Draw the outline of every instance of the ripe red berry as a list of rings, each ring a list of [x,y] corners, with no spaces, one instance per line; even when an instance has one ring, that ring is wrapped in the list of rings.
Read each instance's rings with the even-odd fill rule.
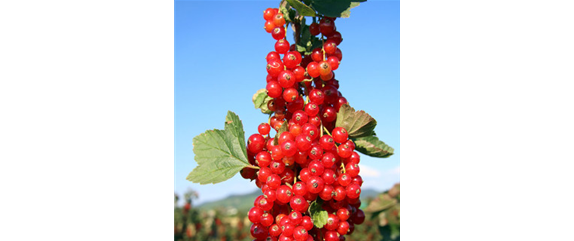
[[[292,191],[290,187],[285,185],[281,185],[276,191],[276,201],[278,201],[283,204],[289,203],[291,199],[292,195]]]
[[[334,23],[331,19],[327,18],[323,18],[319,23],[319,27],[320,31],[323,35],[329,36],[335,31],[335,27]]]
[[[297,146],[300,151],[306,151],[310,149],[311,147],[312,142],[310,137],[304,133],[299,135],[296,138],[296,142]]]
[[[254,223],[259,223],[259,221],[263,213],[263,211],[261,208],[257,207],[253,207],[249,210],[248,215],[248,217],[251,222]]]
[[[295,79],[293,71],[285,70],[283,72],[282,70],[278,76],[278,82],[282,88],[290,88],[294,85],[296,80]]]
[[[260,220],[260,224],[264,226],[265,227],[269,227],[272,223],[273,225],[274,217],[269,213],[265,213],[261,216]]]
[[[300,53],[296,51],[289,51],[291,52],[287,52],[284,57],[283,60],[284,63],[287,68],[292,69],[296,67],[297,65],[301,63],[302,59],[302,57]]]
[[[275,44],[275,51],[280,54],[285,54],[288,52],[289,48],[289,42],[285,39],[279,39]]]
[[[267,64],[266,68],[269,75],[270,75],[273,77],[278,77],[280,73],[284,70],[284,65],[280,59],[277,59],[273,58],[268,61]]]
[[[248,142],[247,149],[253,153],[257,153],[263,150],[263,149],[265,145],[265,138],[260,134],[253,134],[248,138]]]
[[[324,187],[324,181],[321,177],[315,176],[311,176],[306,183],[307,189],[308,192],[311,193],[318,194]]]
[[[335,56],[330,56],[328,57],[327,58],[327,64],[328,62],[331,67],[331,70],[337,70],[339,66],[340,62],[338,58]]]
[[[335,54],[337,46],[336,42],[333,40],[328,40],[324,42],[323,48],[326,54]]]
[[[329,106],[325,106],[327,107],[324,107],[322,112],[321,113],[322,120],[325,122],[331,122],[335,121],[337,116],[337,112],[334,107]]]
[[[310,91],[309,96],[310,101],[311,101],[319,105],[323,104],[325,98],[324,94],[321,90],[317,89],[314,89]]]
[[[350,183],[346,188],[346,195],[347,197],[352,199],[359,198],[361,191],[361,189],[359,185],[354,183]]]
[[[257,223],[253,223],[250,229],[251,236],[252,235],[254,238],[259,239],[265,239],[268,233],[268,229],[262,225]]]
[[[305,105],[305,113],[309,116],[316,116],[319,112],[320,110],[317,104],[313,102],[310,102]]]
[[[270,127],[268,123],[262,123],[258,126],[258,130],[259,134],[264,135],[265,135],[269,134],[270,130]]]
[[[273,18],[273,22],[276,26],[281,27],[286,23],[284,22],[286,22],[282,13],[278,12]]]
[[[320,76],[319,65],[317,62],[312,62],[307,65],[307,72],[311,77],[315,78]]]
[[[325,228],[328,230],[335,230],[338,228],[339,224],[339,220],[338,216],[330,213],[328,214],[327,223],[325,224]]]
[[[273,29],[276,28],[276,27],[272,20],[269,20],[265,22],[264,27],[265,31],[268,33],[272,33]]]
[[[319,63],[324,60],[323,57],[323,53],[322,49],[318,47],[318,48],[313,49],[311,53],[311,57],[313,61]]]
[[[294,195],[290,200],[290,207],[294,210],[300,212],[306,212],[309,206],[308,202],[302,196],[298,195]]]
[[[263,16],[265,20],[272,20],[274,16],[278,13],[278,9],[276,8],[266,8],[268,9],[264,10],[264,14]]]
[[[279,40],[285,38],[286,35],[285,28],[281,27],[275,27],[272,31],[272,36],[275,40]]]
[[[309,30],[311,34],[311,35],[315,36],[319,34],[320,33],[319,24],[317,23],[313,23],[309,25]]]
[[[348,134],[346,129],[342,127],[335,127],[332,132],[332,136],[335,142],[340,143],[346,142],[348,138]]]
[[[299,95],[298,91],[294,88],[288,88],[283,91],[283,99],[287,102],[294,102],[297,98]]]

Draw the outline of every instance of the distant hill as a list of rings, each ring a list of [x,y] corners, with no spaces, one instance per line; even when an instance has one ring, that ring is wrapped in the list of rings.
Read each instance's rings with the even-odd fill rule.
[[[232,195],[225,198],[219,200],[206,203],[197,206],[198,209],[203,210],[207,210],[221,208],[235,208],[241,212],[247,212],[251,208],[256,197],[262,194],[260,190],[257,190],[251,193],[239,195]],[[372,189],[365,189],[361,191],[361,201],[365,204],[366,199],[370,197],[376,197],[377,193],[378,194],[383,192]]]

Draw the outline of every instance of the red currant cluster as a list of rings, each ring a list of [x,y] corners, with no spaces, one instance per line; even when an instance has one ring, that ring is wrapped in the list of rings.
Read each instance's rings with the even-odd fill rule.
[[[322,34],[323,45],[304,57],[285,38],[285,20],[279,10],[270,8],[264,11],[265,30],[271,33],[276,42],[274,50],[267,55],[267,95],[272,98],[268,103],[268,107],[273,113],[268,123],[259,124],[258,133],[249,136],[247,150],[250,163],[260,169],[245,168],[240,172],[244,178],[254,180],[263,193],[254,201],[254,206],[247,215],[252,223],[251,233],[256,240],[304,241],[321,240],[345,240],[345,235],[354,232],[354,225],[363,223],[365,216],[360,208],[361,202],[359,198],[363,181],[359,173],[360,156],[355,151],[355,144],[349,139],[346,128],[335,126],[338,111],[347,101],[338,90],[339,85],[332,71],[337,69],[342,56],[338,46],[342,40],[340,33],[336,31],[333,18],[323,17],[320,22],[311,24],[308,28],[312,35]],[[321,209],[328,212],[327,222],[319,229],[312,219],[309,207],[312,202],[322,203]],[[278,132],[277,138],[269,137],[271,127]]]

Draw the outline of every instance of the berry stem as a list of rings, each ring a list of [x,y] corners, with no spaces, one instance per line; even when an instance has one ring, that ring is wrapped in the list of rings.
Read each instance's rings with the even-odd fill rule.
[[[260,167],[251,165],[246,166],[253,169],[260,169]]]

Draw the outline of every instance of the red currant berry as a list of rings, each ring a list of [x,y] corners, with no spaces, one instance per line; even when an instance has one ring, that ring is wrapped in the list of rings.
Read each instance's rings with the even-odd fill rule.
[[[331,67],[331,71],[332,69],[333,71],[338,69],[340,63],[339,59],[335,56],[329,56],[327,59],[327,64],[328,62]]]
[[[321,177],[315,176],[311,176],[307,182],[306,183],[307,188],[309,193],[318,194],[324,187],[324,181]]]
[[[319,112],[320,110],[317,104],[313,102],[308,102],[305,106],[305,113],[309,116],[316,116]]]
[[[307,192],[307,186],[306,188],[305,182],[301,181],[294,183],[292,190],[294,194],[295,195],[304,196]]]
[[[310,149],[311,147],[312,142],[310,137],[304,133],[299,135],[296,138],[296,142],[297,146],[300,151],[306,151]],[[304,158],[303,160],[305,160]]]
[[[308,123],[316,127],[317,128],[319,128],[321,124],[321,120],[319,116],[314,116],[309,118]]]
[[[315,78],[320,76],[319,65],[317,62],[312,62],[308,64],[306,69],[308,74],[312,77]]]
[[[319,142],[320,144],[323,149],[328,150],[333,148],[335,144],[333,138],[331,136],[327,135],[323,135],[319,140]]]
[[[277,26],[279,27],[284,25],[285,23],[286,22],[282,13],[278,12],[273,18],[273,23]]]
[[[261,208],[257,207],[253,207],[249,210],[248,215],[248,217],[251,222],[254,223],[259,223],[259,221],[263,213],[263,211]]]
[[[288,52],[289,48],[289,42],[285,39],[280,39],[279,41],[278,39],[274,46],[275,47],[275,51],[280,54],[286,54]]]
[[[272,59],[267,62],[266,70],[267,69],[268,74],[272,76],[273,77],[278,77],[280,73],[284,70],[284,65],[281,61],[280,59]]]
[[[337,201],[341,201],[345,199],[346,197],[346,191],[345,187],[341,186],[336,186],[334,192],[334,194],[333,199]]]
[[[273,206],[273,202],[272,202],[265,198],[261,198],[259,201],[257,206],[260,208],[264,211],[270,211]],[[263,225],[265,226],[269,226],[270,224],[268,225]],[[272,222],[272,217],[271,220]]]
[[[328,213],[327,223],[325,224],[325,228],[328,230],[336,230],[338,228],[339,224],[339,218],[335,215],[330,213],[329,215]]]
[[[311,35],[315,36],[319,34],[320,34],[319,24],[314,22],[315,23],[310,24],[309,29],[309,30],[311,34]]]
[[[263,150],[263,149],[265,145],[265,138],[260,134],[253,134],[248,138],[248,142],[247,149],[252,153],[257,153]]]
[[[356,175],[356,176],[352,178],[352,183],[355,183],[359,185],[360,186],[362,186],[363,182],[363,180],[361,176],[360,175]]]
[[[296,66],[292,71],[295,77],[295,80],[298,82],[300,82],[304,80],[305,78],[305,70],[304,68],[300,66]]]
[[[307,203],[306,199],[301,196],[297,195],[294,195],[290,200],[290,207],[294,210],[300,212],[306,212],[309,206],[308,201]]]
[[[309,157],[313,160],[318,160],[322,158],[323,154],[323,149],[318,145],[312,145],[312,146],[309,152]]]
[[[346,221],[340,221],[336,231],[341,235],[344,235],[348,233],[349,227],[349,223]]]
[[[346,195],[347,197],[352,199],[359,198],[361,191],[361,189],[359,185],[355,183],[350,183],[346,188]]]
[[[363,211],[364,210],[358,209],[356,213],[351,217],[351,221],[355,224],[361,224],[363,223],[365,219],[365,215]]]
[[[335,27],[334,23],[331,19],[325,18],[324,18],[319,22],[319,26],[320,32],[324,35],[329,36],[335,31]]]
[[[278,145],[277,146],[273,146],[269,149],[270,155],[271,153],[272,160],[277,161],[281,160],[284,156],[282,152],[282,148]],[[274,163],[272,162],[270,165],[271,165]]]
[[[272,20],[269,20],[265,22],[264,27],[265,31],[268,33],[272,33],[272,32],[276,27]]]
[[[287,157],[292,157],[297,151],[297,146],[295,141],[287,140],[281,146],[283,155]]]
[[[299,52],[295,51],[289,51],[291,52],[287,52],[284,57],[283,60],[284,63],[287,68],[292,69],[296,67],[302,60],[301,54]]]
[[[277,174],[272,174],[268,176],[265,183],[268,185],[269,189],[274,190],[278,188],[281,184],[282,181],[281,180],[280,176]]]
[[[299,173],[299,179],[304,182],[308,182],[309,178],[312,176],[310,170],[307,168],[302,168]]]
[[[269,227],[272,223],[273,225],[274,217],[269,213],[265,213],[261,216],[260,220],[260,224],[266,227]],[[272,204],[271,205],[272,207]]]
[[[324,94],[321,90],[317,89],[312,89],[314,90],[310,91],[309,96],[310,101],[315,103],[318,105],[324,104],[323,103],[325,98]]]
[[[302,219],[302,221],[300,225],[302,226],[308,231],[312,229],[314,225],[310,216],[304,216]]]
[[[321,48],[316,48],[312,50],[311,57],[313,61],[318,63],[322,61],[323,61],[323,52]]]
[[[283,91],[283,98],[288,102],[292,102],[296,100],[299,95],[298,91],[294,88],[288,88]]]
[[[256,161],[258,165],[258,166],[263,167],[268,167],[271,162],[271,156],[268,152],[264,151],[260,151],[256,156]]]
[[[274,59],[277,60],[281,60],[281,58],[278,52],[274,51],[272,51],[268,53],[266,57],[266,61],[268,62]]]
[[[338,143],[342,143],[347,141],[348,137],[348,134],[346,129],[342,127],[337,127],[333,129],[332,134],[333,140]]]
[[[351,156],[353,151],[349,145],[345,143],[340,145],[339,145],[337,154],[342,158],[347,158]]]
[[[314,124],[307,123],[302,126],[303,130],[302,134],[303,133],[306,134],[312,139],[310,140],[315,140],[319,135],[320,134],[318,129],[317,126],[313,125]]]
[[[250,229],[250,231],[252,236],[257,239],[261,239],[262,240],[266,238],[268,234],[268,229],[262,225],[257,223],[253,223]]]
[[[324,240],[327,241],[339,241],[339,234],[335,231],[326,231],[324,236]]]
[[[317,176],[321,176],[324,170],[324,166],[323,165],[320,161],[316,160],[314,160],[310,162],[307,168],[310,170],[312,175]]]
[[[274,16],[278,13],[278,9],[274,8],[266,8],[268,9],[264,10],[264,14],[263,16],[265,20],[272,20]]]
[[[292,195],[292,191],[290,187],[285,185],[281,185],[276,191],[276,201],[279,201],[279,203],[285,204],[290,202]]]
[[[306,241],[308,237],[308,234],[306,229],[302,226],[297,226],[294,231],[293,236],[295,240],[300,241]]]
[[[332,199],[333,194],[334,190],[333,186],[329,185],[325,185],[324,187],[319,194],[319,197],[325,201],[328,201]]]
[[[276,237],[280,235],[281,234],[281,230],[278,224],[272,224],[269,228],[269,234],[274,237]]]
[[[348,163],[345,168],[347,174],[352,178],[358,175],[360,171],[360,168],[358,164],[354,163],[350,162],[352,163]]]
[[[336,175],[335,171],[329,168],[325,168],[327,169],[324,169],[323,173],[321,176],[325,182],[325,184],[329,184],[328,185],[335,183],[336,179]]]
[[[275,40],[279,40],[285,38],[286,35],[285,28],[281,27],[275,27],[272,31],[272,36]]]
[[[337,47],[337,45],[335,41],[333,40],[328,40],[324,42],[323,48],[326,54],[331,54],[329,55],[335,54]]]
[[[346,173],[344,173],[340,175],[337,180],[340,185],[345,187],[349,185],[352,181],[352,178]]]
[[[270,170],[275,174],[281,174],[283,172],[285,168],[285,164],[281,161],[272,161],[270,165]]]
[[[269,134],[270,130],[270,125],[267,123],[262,123],[258,126],[258,130],[259,134],[264,135],[265,135]]]
[[[328,107],[324,107],[322,113],[321,112],[322,120],[325,122],[332,122],[336,120],[337,114],[337,113],[334,107],[326,106]]]

